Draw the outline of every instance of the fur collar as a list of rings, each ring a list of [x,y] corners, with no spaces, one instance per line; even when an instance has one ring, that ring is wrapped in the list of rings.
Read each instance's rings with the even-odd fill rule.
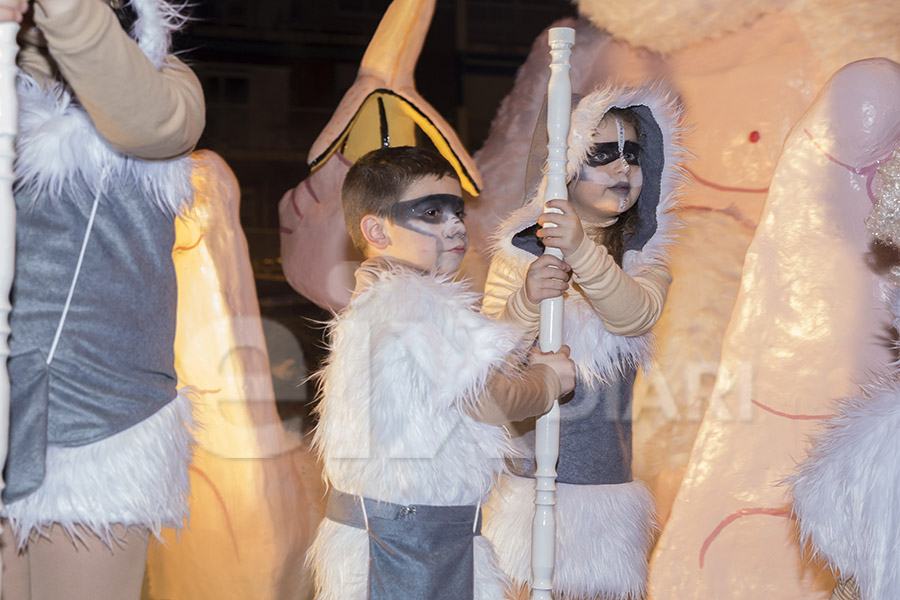
[[[69,187],[85,185],[93,196],[104,193],[111,181],[134,181],[141,191],[162,210],[175,215],[189,207],[193,196],[191,180],[191,160],[186,158],[169,161],[144,161],[123,155],[108,144],[96,130],[90,118],[62,83],[58,83],[46,90],[30,75],[20,73],[17,82],[19,102],[19,134],[16,138],[16,187],[36,197],[44,192],[60,197]]]
[[[489,373],[508,364],[507,357],[519,348],[519,332],[475,312],[479,298],[465,284],[418,273],[409,269],[394,267],[379,272],[376,278],[330,325],[330,355],[320,378],[320,419],[313,439],[330,483],[342,491],[399,503],[449,504],[475,504],[491,489],[496,473],[502,469],[502,458],[511,450],[503,428],[473,421],[462,408],[481,399]]]

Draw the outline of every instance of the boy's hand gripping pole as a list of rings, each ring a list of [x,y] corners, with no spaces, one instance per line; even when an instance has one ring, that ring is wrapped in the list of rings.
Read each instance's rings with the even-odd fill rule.
[[[535,516],[533,524],[532,559],[532,600],[551,600],[551,595],[555,556],[555,543],[556,466],[559,454],[559,405],[557,400],[550,412],[537,420],[535,443],[536,468],[535,475]],[[551,74],[548,86],[547,123],[548,133],[548,157],[547,180],[544,202],[554,199],[568,200],[566,181],[567,157],[567,141],[570,123],[571,105],[571,85],[569,76],[571,47],[574,43],[574,30],[565,26],[549,29],[550,63]],[[563,296],[541,301],[541,313],[539,341],[541,352],[557,352],[562,344],[563,314]],[[557,248],[548,248],[544,251],[562,259],[562,254]]]
[[[17,132],[18,114],[16,88],[16,57],[18,49],[16,39],[19,27],[15,22],[0,23],[0,465],[5,463],[8,445],[10,390],[7,368],[7,360],[10,354],[8,340],[10,331],[8,318],[11,308],[9,295],[14,274],[15,238],[15,206],[12,189],[14,182],[13,165],[15,157],[14,143]]]

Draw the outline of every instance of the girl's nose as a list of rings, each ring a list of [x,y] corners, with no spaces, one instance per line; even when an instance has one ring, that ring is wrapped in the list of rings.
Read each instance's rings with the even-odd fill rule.
[[[613,172],[618,174],[619,173],[630,174],[630,166],[624,158],[620,157],[619,159],[613,162]]]

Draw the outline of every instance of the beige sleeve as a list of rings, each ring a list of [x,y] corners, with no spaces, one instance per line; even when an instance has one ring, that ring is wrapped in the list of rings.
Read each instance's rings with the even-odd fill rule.
[[[34,20],[46,37],[49,51],[63,77],[67,81],[105,139],[120,152],[142,159],[165,159],[187,154],[194,148],[205,126],[205,105],[200,82],[190,69],[173,56],[168,57],[165,65],[158,71],[121,27],[113,12],[106,4],[95,0],[80,2],[72,9],[50,17],[36,3]]]
[[[644,267],[639,275],[632,277],[625,273],[615,262],[604,246],[596,244],[586,236],[581,245],[567,260],[572,269],[573,281],[577,284],[611,333],[627,336],[639,335],[649,330],[660,317],[671,281],[671,275],[664,265],[652,265]]]
[[[549,411],[561,391],[561,384],[554,370],[545,364],[533,364],[519,373],[510,374],[501,370],[495,371],[488,381],[484,395],[478,399],[477,405],[467,410],[467,414],[477,421],[496,425],[523,420],[530,417],[542,415]]]
[[[495,257],[490,266],[485,286],[485,291],[482,304],[482,313],[489,317],[513,324],[520,328],[524,333],[526,341],[532,341],[537,338],[540,322],[540,306],[529,301],[525,293],[524,282],[514,267],[505,260]]]

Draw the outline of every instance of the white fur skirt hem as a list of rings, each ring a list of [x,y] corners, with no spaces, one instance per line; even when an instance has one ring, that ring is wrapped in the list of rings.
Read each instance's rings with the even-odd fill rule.
[[[560,599],[610,598],[627,599],[643,597],[646,587],[648,556],[656,526],[654,503],[648,487],[641,481],[612,485],[587,485],[557,484],[556,526],[557,530],[556,561],[554,573],[554,597]],[[502,568],[518,587],[531,584],[531,543],[534,512],[534,480],[505,474],[484,510],[484,533],[493,544]]]
[[[793,485],[793,509],[796,515],[801,541],[810,543],[815,556],[826,560],[831,568],[840,572],[841,578],[854,577],[864,598],[895,598],[900,588],[900,555],[896,548],[900,535],[900,466],[900,381],[883,381],[865,388],[865,397],[846,399],[839,404],[836,416],[829,421],[824,432],[817,437],[807,457],[789,482]]]
[[[321,521],[316,537],[307,554],[307,566],[313,569],[315,579],[315,600],[367,600],[368,593],[369,538],[365,530],[337,523],[326,518]],[[489,541],[483,536],[475,536],[474,541],[474,600],[506,600],[507,579],[498,567],[496,557]]]
[[[45,480],[34,493],[4,507],[3,514],[12,524],[20,547],[24,547],[33,534],[39,534],[53,524],[61,524],[72,536],[79,536],[76,524],[92,532],[108,543],[114,537],[110,527],[115,524],[144,526],[158,535],[162,527],[182,528],[188,515],[189,473],[193,442],[192,431],[194,424],[189,390],[182,389],[172,401],[146,420],[101,441],[78,447],[49,446],[47,456]]]

